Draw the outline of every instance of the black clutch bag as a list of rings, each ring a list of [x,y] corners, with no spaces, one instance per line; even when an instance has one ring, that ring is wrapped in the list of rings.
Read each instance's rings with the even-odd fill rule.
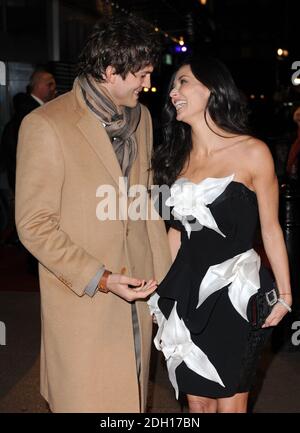
[[[264,324],[265,320],[270,313],[273,307],[277,303],[278,297],[278,290],[275,282],[273,282],[270,290],[259,289],[257,293],[251,297],[249,301],[247,313],[249,321],[254,329],[260,328]]]

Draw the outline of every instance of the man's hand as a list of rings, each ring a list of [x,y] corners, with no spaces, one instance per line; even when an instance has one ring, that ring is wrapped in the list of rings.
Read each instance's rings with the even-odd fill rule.
[[[146,298],[150,295],[156,290],[157,286],[157,282],[154,280],[149,280],[146,284],[145,280],[135,279],[137,278],[131,278],[121,274],[110,274],[107,280],[107,288],[113,293],[117,295],[127,301],[134,301],[138,299],[142,299]]]

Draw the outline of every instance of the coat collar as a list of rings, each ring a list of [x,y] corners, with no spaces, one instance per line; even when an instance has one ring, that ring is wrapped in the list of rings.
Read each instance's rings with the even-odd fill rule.
[[[81,90],[76,80],[75,80],[72,92],[74,92],[76,104],[76,110],[79,115],[79,119],[77,122],[77,126],[85,137],[95,152],[97,156],[102,162],[105,168],[118,187],[119,183],[119,178],[123,176],[119,163],[117,159],[109,138],[104,128],[96,117],[87,107],[81,93]]]
[[[117,186],[119,186],[119,178],[124,177],[107,133],[97,118],[87,107],[83,98],[80,87],[76,80],[75,80],[72,91],[75,97],[76,108],[75,109],[79,115],[77,126],[93,149],[97,156],[102,162],[105,168]],[[141,139],[139,132],[141,129],[139,124],[138,131],[136,131],[138,148],[136,160],[134,162],[131,169],[129,179],[129,185],[139,184],[140,179],[140,167],[141,155],[144,151],[144,144]],[[141,115],[140,123],[143,122]]]

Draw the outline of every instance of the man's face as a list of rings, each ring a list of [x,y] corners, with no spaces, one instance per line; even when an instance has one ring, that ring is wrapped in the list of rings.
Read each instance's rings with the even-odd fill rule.
[[[47,102],[51,100],[55,97],[56,91],[56,83],[54,78],[52,74],[46,72],[41,74],[34,88],[33,93],[34,94],[44,102]]]
[[[151,88],[151,82],[150,77],[153,70],[153,65],[148,65],[143,68],[134,74],[129,72],[124,80],[119,74],[118,76],[116,73],[114,82],[109,89],[118,106],[124,106],[132,108],[136,106],[138,102],[139,94],[143,89],[144,87]]]

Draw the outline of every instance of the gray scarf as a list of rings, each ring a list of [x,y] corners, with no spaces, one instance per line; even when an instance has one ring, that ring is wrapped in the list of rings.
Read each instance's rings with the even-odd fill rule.
[[[96,81],[90,76],[85,77],[79,76],[78,81],[81,88],[84,99],[88,107],[99,119],[102,123],[109,137],[122,171],[124,177],[128,177],[133,163],[137,155],[137,144],[134,132],[135,132],[140,121],[141,109],[140,104],[133,108],[125,107],[118,107],[112,99],[109,93],[105,87]]]

